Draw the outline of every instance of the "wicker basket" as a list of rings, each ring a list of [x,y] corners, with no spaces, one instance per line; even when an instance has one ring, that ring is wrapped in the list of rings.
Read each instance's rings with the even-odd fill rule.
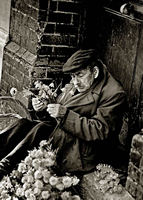
[[[4,129],[10,124],[16,120],[22,118],[26,118],[30,120],[32,120],[31,116],[28,110],[24,104],[20,101],[17,99],[12,98],[14,97],[5,96],[1,96],[0,99],[0,131]]]

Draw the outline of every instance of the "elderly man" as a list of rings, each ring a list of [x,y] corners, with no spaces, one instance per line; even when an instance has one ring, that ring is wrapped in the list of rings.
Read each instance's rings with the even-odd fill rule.
[[[53,138],[52,143],[54,148],[59,148],[57,159],[57,162],[63,172],[86,173],[94,170],[96,166],[99,162],[108,163],[110,159],[114,158],[115,149],[117,148],[118,140],[118,135],[120,131],[125,106],[126,98],[125,92],[118,82],[116,81],[108,71],[105,65],[99,60],[95,60],[94,50],[90,49],[86,50],[79,50],[72,55],[63,66],[63,72],[71,74],[71,82],[65,86],[64,90],[57,99],[57,103],[46,105],[37,100],[33,99],[33,106],[36,112],[36,116],[42,121],[36,124],[26,119],[23,119],[16,122],[9,127],[6,132],[2,133],[1,137],[5,143],[1,152],[3,158],[1,161],[1,177],[18,162],[26,156],[28,150],[38,145],[41,140],[51,137]]]

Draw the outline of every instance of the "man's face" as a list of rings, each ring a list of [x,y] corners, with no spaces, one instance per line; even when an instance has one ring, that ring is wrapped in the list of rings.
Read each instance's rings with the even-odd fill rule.
[[[88,67],[85,69],[78,70],[73,73],[71,73],[72,81],[72,82],[77,90],[80,92],[84,92],[90,88],[93,83],[94,79],[94,74]]]

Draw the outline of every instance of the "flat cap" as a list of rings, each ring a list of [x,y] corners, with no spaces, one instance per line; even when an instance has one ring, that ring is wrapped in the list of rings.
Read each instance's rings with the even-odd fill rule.
[[[95,52],[95,50],[93,49],[89,49],[87,50],[79,50],[74,53],[67,61],[63,66],[63,72],[68,72],[73,71],[82,67],[85,67],[91,60],[92,59]]]

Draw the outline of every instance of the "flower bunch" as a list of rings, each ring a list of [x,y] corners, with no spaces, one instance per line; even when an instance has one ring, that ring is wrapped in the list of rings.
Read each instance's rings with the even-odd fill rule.
[[[111,193],[122,193],[123,189],[122,185],[118,183],[120,182],[120,180],[117,173],[114,171],[110,165],[103,164],[99,164],[96,166],[97,170],[95,171],[94,172],[94,178],[98,186],[98,189],[103,193],[107,192],[108,190]]]
[[[57,150],[52,150],[52,147],[49,141],[44,140],[40,142],[39,147],[32,150],[28,152],[28,156],[22,161],[18,164],[17,168],[12,171],[9,176],[5,176],[0,183],[0,199],[5,200],[16,200],[20,199],[25,200],[25,199],[30,200],[42,200],[46,199],[51,200],[80,200],[79,195],[73,193],[71,188],[79,183],[79,179],[75,176],[71,176],[67,174],[61,176],[57,176],[55,172],[51,168],[52,166],[56,166],[56,158]]]

